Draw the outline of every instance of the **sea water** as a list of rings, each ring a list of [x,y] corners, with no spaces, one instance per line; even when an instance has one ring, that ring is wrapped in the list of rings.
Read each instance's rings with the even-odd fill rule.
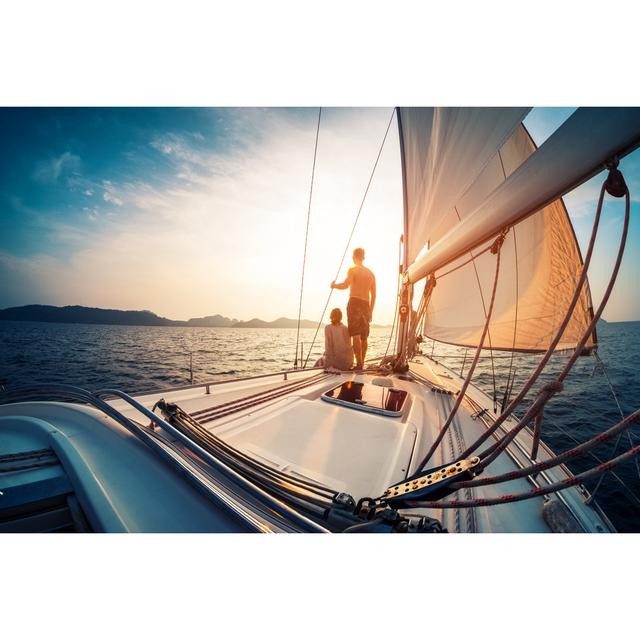
[[[177,327],[140,327],[0,321],[0,379],[6,379],[6,387],[60,383],[75,385],[91,390],[115,386],[130,393],[159,390],[173,386],[219,379],[265,373],[292,368],[296,355],[296,330]],[[598,329],[599,355],[604,364],[604,371],[593,357],[583,357],[578,360],[562,392],[547,407],[543,424],[543,439],[555,452],[561,452],[590,437],[619,420],[620,413],[607,382],[608,375],[624,415],[640,407],[640,322],[602,324]],[[640,531],[640,501],[632,496],[640,496],[639,465],[632,461],[616,469],[619,480],[607,473],[595,497],[619,531]],[[515,375],[514,394],[537,364],[539,357],[495,352],[492,356],[484,351],[473,381],[495,399],[497,410],[503,401],[509,372]],[[421,345],[422,351],[459,373],[467,372],[473,351],[427,342]],[[315,329],[303,329],[300,333],[304,356],[310,367],[323,352],[323,332],[321,328],[314,343]],[[369,355],[383,355],[388,348],[390,328],[373,328],[369,342]],[[558,354],[553,357],[548,370],[530,396],[566,363],[567,355]],[[586,470],[598,462],[586,455],[567,465],[575,472]],[[601,459],[612,458],[615,440],[599,446],[593,453]],[[630,447],[629,435],[620,440],[618,454]],[[640,441],[639,424],[630,437],[635,445]],[[586,484],[591,491],[596,487],[596,481]]]

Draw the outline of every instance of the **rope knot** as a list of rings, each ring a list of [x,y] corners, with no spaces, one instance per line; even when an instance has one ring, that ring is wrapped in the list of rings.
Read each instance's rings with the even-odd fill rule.
[[[544,385],[540,390],[537,396],[541,398],[546,402],[556,394],[562,391],[564,387],[563,383],[559,381],[553,381]]]
[[[501,248],[508,231],[508,227],[501,232],[495,240],[490,249],[490,252],[495,255],[499,252]]]

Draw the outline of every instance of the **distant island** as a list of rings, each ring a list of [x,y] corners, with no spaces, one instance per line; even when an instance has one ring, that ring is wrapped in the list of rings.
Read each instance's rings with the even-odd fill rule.
[[[245,322],[219,315],[205,316],[184,321],[165,318],[147,310],[139,311],[93,308],[75,305],[61,307],[46,305],[27,305],[25,306],[8,308],[0,311],[0,320],[64,323],[146,326],[210,327],[251,328],[297,328],[297,320],[283,317],[270,322],[255,318]],[[300,323],[301,328],[313,328],[317,327],[317,322],[302,319]],[[375,327],[380,327],[385,325],[371,325]]]

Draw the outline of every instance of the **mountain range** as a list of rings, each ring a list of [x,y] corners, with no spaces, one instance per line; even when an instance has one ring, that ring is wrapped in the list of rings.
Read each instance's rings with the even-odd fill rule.
[[[241,321],[223,316],[218,314],[185,320],[172,320],[158,315],[148,310],[139,311],[93,308],[75,305],[61,307],[46,305],[27,305],[25,306],[8,308],[0,311],[0,320],[49,322],[60,323],[102,324],[113,325],[154,326],[226,327],[239,328],[297,328],[297,320],[283,317],[270,322],[256,318],[246,321]],[[302,319],[300,323],[301,328],[313,328],[317,327],[317,322]]]

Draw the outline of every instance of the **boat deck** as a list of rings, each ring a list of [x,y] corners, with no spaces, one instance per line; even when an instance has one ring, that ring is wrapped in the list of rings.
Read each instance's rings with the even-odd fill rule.
[[[423,356],[412,362],[408,375],[384,374],[374,371],[333,374],[313,369],[187,387],[136,396],[135,401],[152,411],[160,400],[176,404],[209,431],[244,454],[293,478],[305,479],[356,499],[380,497],[388,487],[414,474],[449,413],[463,380],[447,368]],[[32,402],[0,406],[0,450],[11,452],[52,446],[77,484],[78,499],[101,511],[92,518],[97,530],[229,530],[233,520],[206,515],[206,501],[146,446],[110,417],[93,407],[53,402]],[[579,485],[545,497],[488,507],[422,510],[452,532],[547,532],[560,529],[547,518],[548,504],[560,506],[571,524],[568,530],[594,532],[611,530],[610,524]],[[434,468],[456,459],[492,423],[492,400],[478,389],[470,387],[457,415],[429,465]],[[321,394],[348,380],[382,389],[390,385],[408,393],[399,416],[379,415],[324,401]],[[503,483],[460,490],[448,499],[468,500],[520,493],[570,477],[570,472],[562,465],[536,475]],[[531,465],[531,433],[525,429],[487,469],[485,475],[501,474]],[[125,399],[115,398],[107,402],[138,425],[148,425],[149,419]],[[167,455],[185,450],[174,434],[162,430]],[[493,438],[497,438],[516,423],[508,419]],[[537,461],[553,455],[542,443]],[[238,496],[234,508],[242,509],[244,497]],[[13,422],[26,419],[28,428]]]
[[[321,395],[344,380],[371,383],[380,376],[377,372],[361,373],[324,374],[313,371],[294,372],[276,379],[266,378],[178,390],[138,397],[139,401],[151,408],[160,397],[179,406],[204,424],[207,429],[239,450],[272,467],[352,495],[356,499],[380,496],[390,485],[402,481],[416,470],[451,408],[462,379],[446,367],[422,356],[410,364],[415,379],[394,375],[389,376],[394,387],[406,390],[409,396],[400,417],[379,416],[322,401]],[[550,528],[542,512],[547,498],[539,497],[525,501],[489,507],[424,511],[437,518],[451,531],[466,532],[480,531],[549,532]],[[471,386],[451,428],[429,464],[435,467],[454,459],[487,428],[487,420],[474,417],[479,406],[492,414],[492,401],[477,388]],[[570,474],[563,466],[542,473],[534,480],[523,478],[499,484],[462,490],[450,499],[492,498],[502,494],[527,492],[534,487],[566,478]],[[550,501],[561,501],[573,515],[579,531],[606,531],[610,526],[595,509],[586,504],[589,496],[580,486],[550,497]],[[485,475],[496,475],[530,465],[531,433],[524,429],[508,449],[487,468]],[[123,401],[115,400],[111,404],[134,419],[137,412]],[[553,454],[542,444],[537,461],[546,459]],[[494,439],[516,423],[508,419]]]

